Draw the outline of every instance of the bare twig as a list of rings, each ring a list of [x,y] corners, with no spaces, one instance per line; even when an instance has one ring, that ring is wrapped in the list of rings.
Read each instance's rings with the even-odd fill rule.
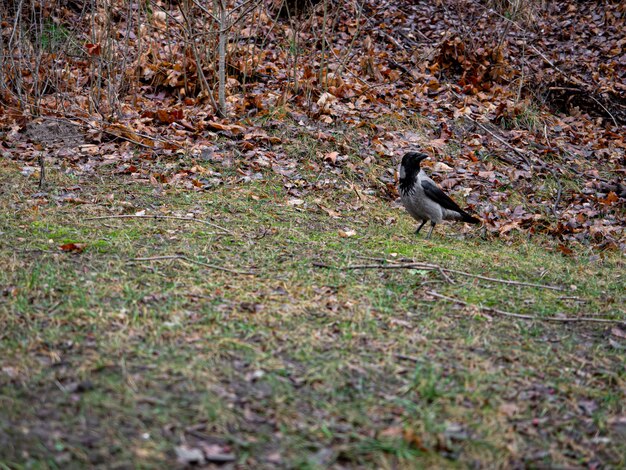
[[[526,320],[539,321],[562,322],[584,322],[607,323],[615,323],[623,321],[619,319],[594,318],[588,317],[545,317],[515,313],[509,312],[491,307],[486,307],[481,305],[473,304],[451,297],[446,296],[433,291],[428,291],[428,294],[438,298],[470,307],[474,307],[484,311],[491,312],[503,316]]]
[[[434,270],[439,272],[446,282],[452,284],[456,283],[446,274],[447,269],[443,268],[439,266],[425,263],[409,263],[411,264],[393,265],[384,264],[362,265],[356,265],[346,266],[338,269],[346,270],[369,269],[411,269]],[[312,263],[315,267],[332,268],[332,266],[317,262]]]
[[[255,275],[255,273],[248,271],[243,271],[235,270],[216,265],[203,262],[192,259],[184,255],[165,255],[163,256],[145,257],[135,258],[129,259],[129,262],[147,261],[170,260],[180,260],[185,261],[205,267],[212,269],[219,270],[235,274],[250,275]]]
[[[206,78],[197,48],[194,39],[186,42],[190,44],[196,64],[197,75],[199,76],[201,85],[211,101],[213,108],[218,115],[221,111],[213,96],[212,90]],[[187,14],[187,8],[180,8],[181,14],[185,22],[185,26],[184,30],[191,39],[193,28]],[[212,14],[203,7],[199,5],[209,15],[214,18]]]
[[[103,219],[126,218],[131,218],[154,219],[165,219],[180,220],[201,223],[218,229],[224,232],[233,235],[235,234],[229,230],[211,222],[200,219],[188,217],[176,216],[152,215],[138,215],[126,214],[124,215],[116,215],[100,216],[87,218],[84,220],[98,220]]]
[[[353,33],[351,41],[344,55],[344,60],[342,61],[335,53],[331,44],[328,44],[328,49],[340,62],[340,66],[336,69],[335,73],[337,76],[341,76],[341,74],[347,63],[350,58],[353,47],[358,37],[360,40],[361,25],[361,21],[360,21],[363,10],[363,6],[356,2],[355,6],[357,9],[357,15],[354,21],[357,25],[355,33]],[[326,44],[327,40],[326,34],[324,34],[323,40],[323,44]]]
[[[446,268],[443,268],[445,271],[465,276],[472,277],[492,282],[530,287],[545,288],[545,289],[556,290],[562,291],[564,288],[556,286],[540,284],[511,280],[499,279],[465,272]]]
[[[613,122],[616,128],[619,128],[619,125],[616,119],[610,111],[597,99],[591,94],[587,95],[595,102],[609,115]]]
[[[355,265],[350,265],[341,267],[337,267],[322,263],[318,262],[312,262],[313,266],[317,267],[333,269],[344,270],[374,269],[425,269],[429,270],[438,269],[438,266],[424,263],[417,263],[395,264],[377,264]]]
[[[446,270],[440,267],[437,269],[443,279],[450,284],[455,284],[455,281],[449,277],[446,273]]]
[[[547,167],[554,177],[558,187],[554,205],[553,206],[552,210],[554,215],[558,217],[558,207],[561,199],[562,193],[562,185],[560,180],[553,169],[549,167]]]
[[[543,60],[557,71],[562,75],[569,81],[576,84],[582,88],[582,90],[563,87],[560,89],[575,91],[580,91],[587,92],[587,96],[593,100],[597,104],[607,113],[612,120],[615,126],[619,127],[616,119],[607,108],[590,93],[588,91],[588,87],[584,82],[577,78],[565,72],[560,68],[533,45],[529,45]],[[556,89],[556,87],[552,87],[552,89]]]
[[[45,158],[43,153],[40,153],[38,160],[40,168],[40,170],[39,189],[42,190],[45,186]]]
[[[360,202],[361,201],[363,200],[361,196],[355,186],[356,185],[351,185],[353,190],[354,191],[356,195]]]
[[[412,362],[417,363],[421,362],[419,358],[402,354],[396,353],[398,354],[394,354],[394,357],[401,360],[404,360]]]
[[[513,151],[525,161],[530,166],[530,162],[524,151],[513,146],[501,137],[483,125],[479,122],[473,119],[466,115],[466,119],[471,121],[486,132],[488,133],[497,140]]]
[[[113,131],[111,128],[106,128],[103,120],[95,121],[84,118],[80,116],[72,115],[71,119],[67,119],[70,123],[73,120],[81,121],[91,129],[97,130],[118,138],[123,139],[136,145],[146,148],[151,149],[155,148],[154,144],[149,144],[136,140],[132,138]],[[160,139],[157,137],[151,136],[147,134],[142,134],[131,129],[132,133],[138,137],[157,143],[170,145],[180,149],[184,148],[181,144],[171,140]],[[96,126],[93,122],[97,122],[101,126]]]
[[[330,268],[345,270],[370,269],[411,269],[434,270],[438,270],[449,283],[453,281],[442,273],[451,273],[480,279],[492,282],[514,285],[549,289],[562,291],[564,288],[556,286],[531,283],[519,281],[495,278],[469,273],[462,271],[443,267],[438,265],[426,263],[383,264],[351,265],[338,268],[323,263],[315,262],[312,264],[317,267]]]
[[[535,46],[530,43],[530,48],[538,55],[549,65],[562,75],[569,81],[578,85],[585,87],[585,83],[580,80],[576,77],[572,76],[561,69]]]
[[[183,295],[185,295],[189,297],[198,298],[204,299],[215,300],[215,296],[212,296],[200,294],[187,293]]]
[[[588,302],[588,300],[577,296],[561,296],[557,298],[560,300],[571,300],[579,302]]]

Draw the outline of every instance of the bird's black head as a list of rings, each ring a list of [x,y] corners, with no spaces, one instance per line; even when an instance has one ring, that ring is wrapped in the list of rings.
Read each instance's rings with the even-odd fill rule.
[[[420,162],[429,156],[427,154],[416,152],[408,152],[403,156],[399,171],[399,179],[400,189],[403,191],[410,191],[414,185],[417,175],[420,170]]]
[[[401,180],[406,177],[411,177],[415,175],[420,169],[420,162],[428,157],[428,155],[423,153],[415,152],[408,152],[403,156],[400,168],[400,178]]]

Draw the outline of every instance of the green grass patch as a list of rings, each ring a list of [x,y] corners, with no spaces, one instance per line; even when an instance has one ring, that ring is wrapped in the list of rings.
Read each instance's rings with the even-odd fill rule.
[[[304,193],[301,204],[289,205],[292,196],[281,179],[267,172],[261,181],[241,183],[233,177],[207,191],[191,192],[169,187],[159,197],[129,179],[114,200],[105,198],[119,187],[121,177],[86,179],[80,185],[89,188],[90,202],[79,205],[38,201],[33,184],[10,164],[0,168],[2,192],[0,298],[0,460],[7,468],[64,468],[128,466],[153,469],[174,464],[177,445],[222,450],[246,468],[439,468],[463,468],[469,461],[482,468],[593,465],[624,466],[626,451],[619,424],[624,415],[625,354],[609,324],[544,322],[540,318],[594,316],[624,321],[623,259],[618,255],[564,257],[552,243],[540,238],[510,243],[482,239],[479,230],[460,235],[459,226],[439,225],[430,241],[414,236],[415,225],[402,211],[370,196],[362,202],[350,187]],[[487,281],[463,274],[426,269],[348,268],[389,262],[425,262],[474,275],[561,287],[555,290]],[[177,220],[132,219],[88,219],[97,216],[143,212],[174,216],[191,212],[228,230]],[[485,307],[536,316],[534,321],[503,317]],[[58,248],[67,242],[85,244],[84,249],[70,252]],[[64,187],[66,177],[52,172],[52,187]],[[432,292],[462,300],[469,305],[440,300]],[[332,218],[322,207],[334,209],[339,215]]]

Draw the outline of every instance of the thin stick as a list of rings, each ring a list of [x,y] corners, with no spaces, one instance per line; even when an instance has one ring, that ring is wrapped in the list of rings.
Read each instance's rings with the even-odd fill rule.
[[[419,363],[420,361],[421,360],[416,357],[402,354],[394,354],[394,357],[401,360],[404,360],[412,362]]]
[[[492,312],[499,315],[526,320],[560,322],[584,322],[607,323],[617,323],[624,320],[617,319],[593,318],[587,317],[568,317],[564,318],[556,317],[543,317],[514,313],[505,311],[491,307],[487,307],[480,305],[473,304],[451,297],[445,296],[434,291],[428,291],[428,294],[438,298],[470,307],[474,307],[484,311]]]
[[[351,184],[352,188],[356,195],[360,202],[361,200],[362,202],[362,198],[359,193],[354,184]]]
[[[542,288],[561,291],[566,289],[556,286],[546,285],[512,280],[508,280],[484,276],[447,268],[437,265],[425,263],[386,264],[352,265],[338,268],[322,263],[314,262],[312,266],[345,270],[368,269],[413,269],[436,270],[441,272],[452,273],[484,280],[492,282],[514,285]],[[447,276],[442,276],[448,280]]]
[[[207,299],[211,300],[215,300],[215,298],[216,297],[207,295],[199,294],[186,293],[185,296],[197,298]]]
[[[121,139],[125,140],[141,147],[154,150],[155,146],[154,144],[150,145],[133,139],[127,136],[121,135],[110,129],[107,129],[103,126],[95,126],[88,120],[79,116],[72,116],[72,119],[78,120],[82,122],[92,129],[95,129]],[[145,134],[133,131],[133,133],[139,137],[155,142],[173,145],[180,149],[184,148],[180,144],[174,141],[165,140]]]
[[[44,188],[46,182],[45,179],[45,160],[43,152],[39,155],[38,159],[40,168],[40,172],[39,187],[40,190]]]
[[[523,150],[517,148],[508,143],[508,142],[486,127],[479,122],[473,119],[466,115],[466,119],[471,121],[507,147],[512,150],[523,159],[526,163],[530,165],[529,161]]]
[[[587,95],[594,101],[609,115],[613,122],[615,126],[615,127],[619,127],[618,123],[616,119],[606,107],[597,99],[591,94]]]
[[[346,270],[371,269],[427,269],[431,270],[435,269],[439,269],[439,267],[435,265],[425,264],[420,263],[400,264],[393,265],[385,264],[356,265],[350,265],[342,267],[337,267],[322,263],[318,262],[312,262],[313,266],[317,267],[333,269]]]
[[[558,217],[558,207],[561,199],[562,193],[562,186],[561,182],[556,173],[556,171],[549,167],[546,167],[552,174],[557,184],[557,194],[555,200],[555,202],[552,209],[554,215]]]
[[[445,268],[441,268],[448,272],[476,278],[481,279],[492,282],[514,285],[542,288],[561,291],[565,290],[564,288],[556,286],[539,284],[512,280],[508,280],[484,276],[451,269]]]
[[[227,268],[211,264],[206,263],[192,259],[184,255],[163,255],[165,256],[143,257],[137,258],[133,258],[129,259],[129,262],[140,261],[168,260],[182,260],[205,267],[212,269],[219,270],[235,274],[250,275],[254,275],[255,273],[248,271],[240,271]]]
[[[125,215],[116,215],[100,216],[87,218],[84,220],[98,220],[102,219],[125,218],[132,218],[155,219],[166,219],[181,220],[195,222],[207,225],[218,229],[224,232],[233,235],[235,234],[229,230],[211,222],[200,219],[188,217],[176,216],[154,215],[137,215],[127,214]]]
[[[440,267],[439,266],[438,271],[444,279],[444,280],[450,284],[455,284],[455,281],[448,276],[443,268]]]

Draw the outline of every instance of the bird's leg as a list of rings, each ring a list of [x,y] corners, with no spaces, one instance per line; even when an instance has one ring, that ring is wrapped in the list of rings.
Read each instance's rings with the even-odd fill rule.
[[[426,238],[429,239],[431,238],[431,235],[436,224],[434,223],[436,222],[431,221],[431,227],[429,232]]]
[[[415,235],[418,235],[423,226],[425,225],[426,221],[427,220],[423,220],[422,224],[419,226],[415,233]]]

